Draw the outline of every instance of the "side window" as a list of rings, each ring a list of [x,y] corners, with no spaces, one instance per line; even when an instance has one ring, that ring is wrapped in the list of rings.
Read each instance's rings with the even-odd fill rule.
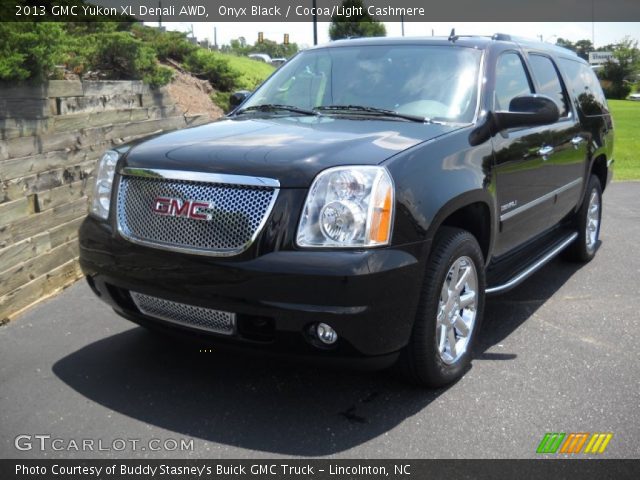
[[[533,74],[540,86],[540,93],[548,96],[557,102],[560,113],[560,117],[564,117],[568,115],[569,109],[569,105],[560,79],[555,65],[549,57],[532,54],[529,58]]]
[[[521,58],[517,53],[508,52],[501,55],[497,61],[496,70],[496,81],[494,103],[495,110],[508,110],[511,100],[515,97],[532,93],[530,82]]]
[[[595,115],[601,115],[608,112],[608,107],[607,102],[599,82],[593,70],[587,65],[577,61],[561,58],[560,63],[569,80],[571,90],[577,101],[579,109],[583,114],[588,116]]]

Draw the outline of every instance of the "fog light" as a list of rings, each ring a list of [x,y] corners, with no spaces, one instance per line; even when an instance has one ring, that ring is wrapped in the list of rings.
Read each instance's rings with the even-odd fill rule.
[[[316,327],[316,334],[319,340],[323,343],[329,345],[335,343],[338,337],[334,329],[330,326],[324,323],[319,323]]]

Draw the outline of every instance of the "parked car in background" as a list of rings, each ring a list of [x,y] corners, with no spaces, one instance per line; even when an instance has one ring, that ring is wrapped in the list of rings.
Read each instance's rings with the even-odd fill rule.
[[[254,54],[249,54],[248,57],[255,60],[270,64],[272,61],[271,57],[267,54],[257,53],[252,53]]]
[[[640,93],[633,93],[628,96],[629,101],[630,100],[635,101],[640,101]]]
[[[600,84],[589,64],[570,51],[548,44],[498,34],[492,37],[346,39],[298,53],[254,91],[231,96],[237,108],[221,121],[115,147],[103,156],[97,169],[91,212],[80,229],[80,264],[93,291],[123,317],[173,336],[187,336],[218,347],[239,347],[328,361],[345,360],[382,367],[397,363],[408,378],[422,385],[441,386],[459,379],[469,367],[483,318],[485,296],[506,293],[562,252],[575,261],[588,262],[598,251],[603,193],[613,174],[613,123]]]
[[[279,57],[280,58],[273,58],[270,63],[275,66],[280,66],[287,62],[286,61],[288,59]]]

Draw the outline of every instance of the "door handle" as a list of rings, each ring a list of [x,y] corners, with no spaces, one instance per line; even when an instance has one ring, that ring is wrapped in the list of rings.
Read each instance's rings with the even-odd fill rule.
[[[577,149],[579,146],[584,140],[584,138],[580,136],[576,136],[571,139],[571,144]]]
[[[546,161],[550,155],[554,152],[554,147],[552,146],[542,146],[538,151],[538,155],[539,155]]]

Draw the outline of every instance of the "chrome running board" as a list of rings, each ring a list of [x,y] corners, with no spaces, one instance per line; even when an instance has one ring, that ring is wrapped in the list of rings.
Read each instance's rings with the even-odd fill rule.
[[[519,273],[506,282],[502,284],[487,288],[485,291],[486,295],[490,295],[502,293],[515,287],[541,268],[560,253],[574,241],[578,236],[578,232],[573,232],[557,246],[524,270]]]

